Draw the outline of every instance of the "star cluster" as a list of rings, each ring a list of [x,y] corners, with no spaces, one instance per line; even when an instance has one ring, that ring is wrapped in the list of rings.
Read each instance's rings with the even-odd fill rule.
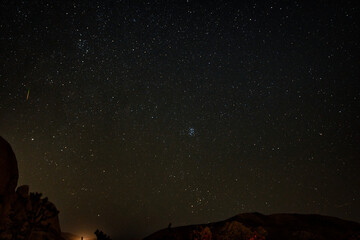
[[[67,1],[3,1],[0,8],[0,134],[12,144],[18,159],[21,184],[29,184],[32,191],[40,191],[58,206],[63,231],[89,235],[98,227],[113,237],[142,237],[171,223],[175,226],[221,220],[243,212],[257,211],[267,214],[281,212],[316,213],[360,221],[359,128],[360,91],[359,76],[359,4],[355,1],[326,2],[282,1],[211,1],[201,4],[196,1],[147,1],[134,3],[130,1]]]

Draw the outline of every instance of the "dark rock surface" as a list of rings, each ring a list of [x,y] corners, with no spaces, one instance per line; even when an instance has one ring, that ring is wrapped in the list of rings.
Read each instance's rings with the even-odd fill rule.
[[[47,198],[43,198],[41,193],[29,193],[29,185],[19,186],[15,192],[19,176],[16,158],[9,143],[0,136],[0,240],[20,239],[33,240],[62,240],[60,226],[58,216],[58,211],[53,203],[49,202]]]
[[[255,240],[259,239],[276,240],[290,239],[295,240],[360,240],[360,224],[356,222],[348,221],[333,217],[311,214],[312,215],[298,214],[283,214],[263,215],[259,213],[247,213],[240,214],[224,221],[207,224],[197,225],[193,225],[161,230],[143,239],[146,240],[187,239],[226,240],[236,239],[239,240]]]
[[[11,199],[15,191],[17,184],[19,175],[18,172],[18,168],[16,158],[14,153],[9,143],[4,139],[0,135],[0,229],[4,222],[4,218],[8,213],[10,209],[10,205]]]
[[[14,193],[15,190],[17,185],[19,175],[17,163],[15,155],[9,143],[4,139],[0,136],[0,195],[5,195],[9,194]]]

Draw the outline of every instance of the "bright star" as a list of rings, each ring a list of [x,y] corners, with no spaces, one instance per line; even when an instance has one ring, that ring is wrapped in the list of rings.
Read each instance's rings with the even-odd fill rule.
[[[190,127],[188,131],[188,135],[193,137],[194,135],[195,137],[195,129],[191,127]]]

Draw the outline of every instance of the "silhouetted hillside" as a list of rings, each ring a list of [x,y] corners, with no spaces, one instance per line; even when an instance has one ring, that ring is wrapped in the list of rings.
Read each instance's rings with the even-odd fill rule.
[[[243,213],[223,221],[207,224],[193,225],[173,228],[163,229],[143,239],[146,240],[171,240],[180,239],[184,240],[189,239],[193,240],[197,239],[216,240],[253,240],[257,239],[278,240],[310,240],[353,240],[360,239],[360,224],[356,222],[348,221],[333,217],[317,215],[313,214],[309,215],[299,214],[281,214],[265,215],[258,213]]]

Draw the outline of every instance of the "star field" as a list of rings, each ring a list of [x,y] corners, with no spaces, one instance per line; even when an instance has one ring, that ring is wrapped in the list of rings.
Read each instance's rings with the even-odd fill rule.
[[[77,2],[27,1],[2,2],[0,9],[0,134],[11,143],[17,156],[20,174],[19,184],[29,184],[31,191],[41,192],[60,209],[60,223],[63,231],[89,236],[98,228],[115,238],[142,237],[167,226],[170,221],[174,226],[222,220],[243,212],[277,213],[282,212],[315,213],[360,221],[360,161],[360,143],[359,24],[360,7],[356,1],[343,1],[335,3],[294,1],[286,3],[278,1],[211,1],[201,4],[196,1],[138,1],[78,1]]]

